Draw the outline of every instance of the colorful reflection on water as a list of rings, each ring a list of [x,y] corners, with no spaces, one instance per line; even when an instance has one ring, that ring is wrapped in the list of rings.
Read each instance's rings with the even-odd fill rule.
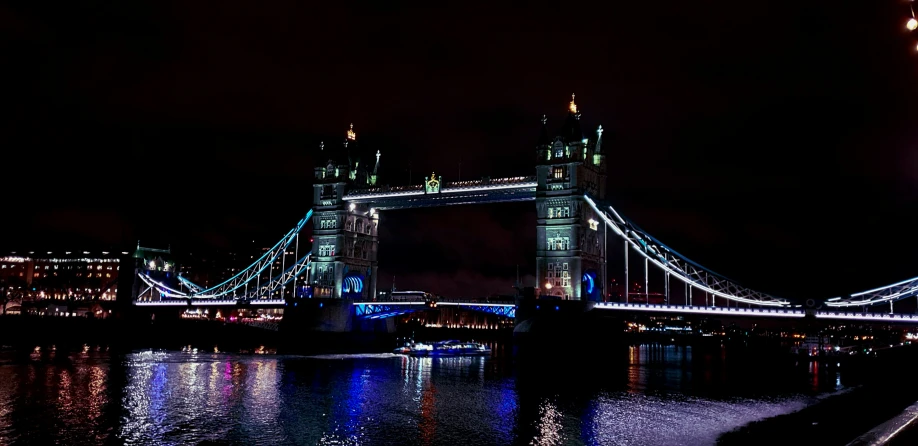
[[[238,444],[301,444],[502,445],[516,444],[557,445],[563,444],[694,445],[713,444],[719,434],[752,421],[800,409],[813,402],[815,395],[841,388],[841,373],[807,365],[786,370],[751,357],[731,362],[731,355],[717,348],[694,350],[690,347],[645,345],[610,351],[590,359],[551,354],[529,360],[507,357],[416,358],[390,354],[338,355],[311,357],[171,353],[110,356],[104,353],[61,355],[57,357],[0,357],[0,444],[196,444],[205,440]]]

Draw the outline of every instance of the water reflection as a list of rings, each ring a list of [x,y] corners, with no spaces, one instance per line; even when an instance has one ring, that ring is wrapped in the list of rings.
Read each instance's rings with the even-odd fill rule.
[[[118,435],[126,444],[194,443],[204,440],[216,440],[242,432],[246,437],[250,432],[256,439],[263,435],[273,438],[283,438],[277,419],[281,409],[278,394],[279,373],[277,360],[268,360],[199,355],[172,354],[152,359],[138,355],[129,356],[127,371],[128,376],[123,404],[122,425]],[[244,426],[224,422],[235,419],[245,420]]]
[[[94,443],[103,441],[109,435],[109,424],[102,411],[110,402],[106,381],[108,369],[104,359],[89,357],[70,358],[65,354],[51,356],[39,354],[26,355],[20,358],[6,354],[0,357],[0,444],[65,444]]]
[[[451,444],[474,445],[641,444],[694,445],[713,444],[719,433],[764,417],[796,410],[811,402],[813,393],[834,390],[844,383],[839,367],[808,363],[775,365],[762,358],[712,346],[703,348],[655,345],[610,348],[592,355],[573,355],[555,351],[530,356],[443,358],[416,358],[394,355],[340,355],[312,358],[213,354],[128,355],[124,357],[74,356],[69,360],[27,357],[0,363],[0,444],[196,444],[206,440],[236,444],[385,444],[418,445]]]

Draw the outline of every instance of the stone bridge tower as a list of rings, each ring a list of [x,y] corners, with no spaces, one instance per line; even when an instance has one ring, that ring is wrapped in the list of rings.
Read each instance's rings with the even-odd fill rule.
[[[378,214],[366,204],[348,204],[342,199],[349,189],[375,185],[379,159],[379,151],[375,157],[375,165],[371,171],[366,163],[372,160],[359,150],[356,135],[352,123],[343,143],[348,162],[337,163],[329,158],[325,165],[315,168],[313,203],[313,234],[312,261],[308,276],[308,281],[313,290],[313,297],[356,299],[364,300],[376,298],[378,237]],[[320,146],[320,160],[328,156],[323,142]]]
[[[553,296],[561,299],[602,301],[606,282],[606,249],[604,225],[583,198],[584,192],[597,200],[604,199],[607,179],[605,158],[602,148],[602,126],[597,129],[595,135],[584,134],[581,129],[581,114],[572,96],[567,117],[559,132],[552,138],[547,128],[547,120],[543,115],[541,134],[536,149],[538,185],[536,191],[537,221],[537,286],[542,297]]]

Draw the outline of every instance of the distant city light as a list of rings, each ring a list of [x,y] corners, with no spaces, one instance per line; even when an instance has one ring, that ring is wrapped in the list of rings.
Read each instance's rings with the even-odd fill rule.
[[[909,19],[906,25],[907,29],[911,31],[918,29],[918,20],[915,19],[917,18],[911,17],[913,18]]]

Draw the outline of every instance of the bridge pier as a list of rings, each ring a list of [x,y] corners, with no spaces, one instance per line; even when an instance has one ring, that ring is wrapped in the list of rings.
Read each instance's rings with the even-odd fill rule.
[[[395,320],[391,318],[375,319],[371,320],[357,318],[352,300],[329,298],[299,299],[294,304],[286,307],[281,330],[299,333],[312,332],[335,333],[350,333],[355,332],[391,334],[395,332]]]
[[[396,329],[395,318],[363,320],[356,317],[355,307],[351,299],[321,298],[312,299],[299,299],[288,304],[285,309],[284,318],[280,326],[280,336],[282,340],[280,351],[284,353],[305,354],[334,353],[354,353],[372,351],[387,351],[393,348]]]
[[[558,346],[567,349],[594,346],[596,342],[614,342],[621,339],[624,328],[622,316],[611,312],[594,310],[595,302],[580,300],[564,300],[519,298],[517,304],[514,333],[514,341],[522,345],[532,345],[537,347]]]

